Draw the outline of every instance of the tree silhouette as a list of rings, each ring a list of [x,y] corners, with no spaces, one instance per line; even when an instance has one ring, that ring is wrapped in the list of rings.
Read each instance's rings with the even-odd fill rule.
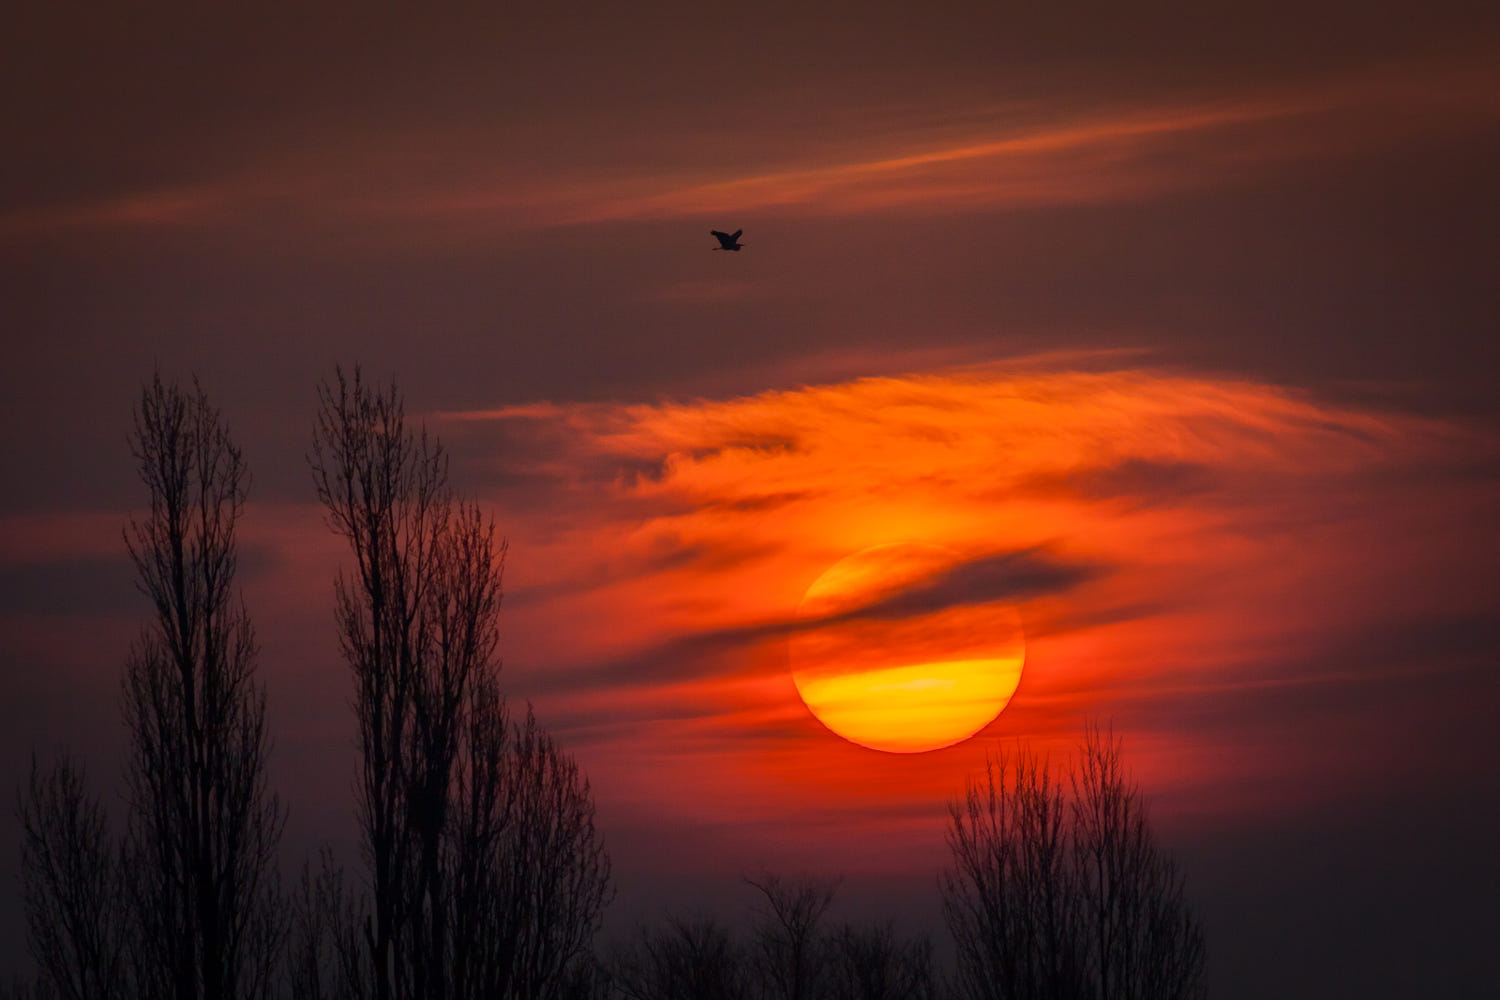
[[[27,947],[39,970],[38,994],[69,1000],[110,1000],[128,995],[123,981],[125,928],[119,893],[120,868],[100,803],[86,792],[84,774],[65,756],[45,775],[33,756],[29,782],[16,811],[22,827],[21,890],[27,928]],[[17,996],[30,994],[18,984],[14,989]]]
[[[341,648],[354,673],[361,767],[358,806],[371,894],[363,932],[374,995],[380,1000],[427,995],[446,951],[446,885],[436,877],[440,842],[448,818],[449,790],[459,737],[459,710],[467,702],[473,661],[437,663],[431,594],[437,589],[440,551],[447,539],[452,502],[446,487],[446,460],[436,443],[407,434],[401,400],[393,385],[388,393],[371,392],[356,372],[352,386],[339,371],[336,389],[324,383],[311,463],[320,501],[327,507],[331,527],[351,544],[357,565],[352,578],[341,574],[335,587]],[[477,569],[484,614],[470,623],[471,651],[488,656],[499,636],[491,606],[498,610],[501,562],[495,558]]]
[[[455,500],[448,486],[446,457],[439,443],[407,428],[399,391],[371,389],[357,370],[320,386],[320,407],[309,465],[331,528],[349,543],[356,566],[336,582],[336,614],[342,652],[354,675],[360,758],[357,803],[369,895],[360,912],[352,988],[381,1000],[483,997],[551,998],[583,959],[608,896],[609,865],[595,831],[588,785],[528,712],[524,722],[511,725],[498,684],[499,617],[506,546],[475,506]]]
[[[844,924],[829,932],[822,925],[835,894],[838,881],[805,876],[789,880],[768,872],[746,879],[761,895],[743,945],[726,925],[707,915],[691,919],[668,915],[664,929],[641,929],[633,943],[617,949],[605,966],[606,995],[631,1000],[722,998],[726,1000],[777,1000],[794,995],[809,1000],[933,1000],[939,994],[930,941],[923,937],[901,942],[890,924],[866,925]]]
[[[837,882],[806,877],[790,883],[775,874],[765,873],[745,880],[763,895],[765,903],[753,934],[753,965],[762,981],[763,995],[772,1000],[805,1000],[822,995],[824,978],[827,972],[824,940],[820,930],[820,923],[834,897]]]
[[[832,1000],[934,1000],[938,994],[930,940],[923,936],[906,942],[898,941],[891,923],[863,926],[844,924],[830,936],[826,949],[827,967],[825,996]]]
[[[1074,865],[1084,906],[1082,917],[1091,941],[1089,973],[1090,995],[1108,998],[1156,998],[1171,1000],[1200,996],[1207,990],[1202,976],[1205,950],[1201,928],[1185,900],[1185,881],[1174,863],[1154,842],[1141,792],[1122,770],[1119,740],[1091,726],[1072,777]]]
[[[594,810],[588,786],[572,759],[559,752],[553,740],[541,730],[529,705],[526,718],[512,726],[508,754],[493,781],[509,801],[508,821],[498,837],[486,843],[479,829],[464,828],[460,857],[474,860],[474,874],[461,880],[473,902],[460,908],[459,916],[474,915],[460,941],[474,949],[496,948],[499,955],[462,964],[480,970],[509,971],[506,995],[525,1000],[551,1000],[571,988],[577,969],[591,962],[589,948],[611,894],[609,861],[594,825]],[[471,791],[460,795],[460,802],[482,801],[483,795]],[[483,989],[467,995],[499,995]],[[480,810],[468,809],[466,815],[480,815]],[[498,985],[492,976],[484,986]],[[481,790],[487,775],[481,770]]]
[[[132,433],[133,451],[151,503],[148,515],[131,521],[125,535],[140,589],[151,601],[156,615],[129,653],[124,683],[125,717],[130,736],[128,779],[130,809],[123,870],[134,935],[131,951],[135,996],[184,1000],[264,997],[272,988],[282,933],[274,859],[285,814],[265,786],[265,693],[254,677],[255,641],[249,618],[232,589],[237,562],[236,527],[245,502],[248,473],[223,421],[196,382],[190,392],[155,377],[143,390]]]
[[[18,810],[23,828],[22,881],[29,947],[41,971],[33,994],[71,998],[127,996],[167,1000],[237,1000],[270,995],[282,934],[274,860],[284,814],[265,786],[265,693],[254,677],[255,642],[252,627],[232,588],[237,563],[236,526],[244,506],[248,473],[224,423],[196,382],[189,392],[156,376],[143,388],[131,435],[132,450],[148,495],[149,514],[129,522],[124,534],[141,592],[151,600],[154,616],[127,656],[123,685],[124,718],[129,735],[127,831],[117,849],[99,804],[85,793],[82,772],[65,759],[46,776],[35,765]]]
[[[1154,843],[1140,790],[1126,778],[1120,760],[1120,742],[1090,726],[1066,791],[1043,762],[1027,751],[990,760],[982,781],[971,784],[963,800],[950,804],[949,843],[954,863],[941,882],[945,913],[957,946],[959,986],[964,996],[984,1000],[1096,998],[1103,1000],[1169,1000],[1203,996],[1203,937],[1196,918],[1184,900],[1184,881],[1169,857]]]
[[[665,928],[657,931],[641,930],[634,945],[618,951],[609,965],[608,978],[612,995],[632,1000],[747,1000],[751,995],[748,986],[744,955],[727,927],[710,917],[685,918],[668,914]]]
[[[984,782],[969,787],[965,801],[951,805],[949,839],[955,866],[942,881],[945,911],[958,951],[960,984],[967,996],[989,1000],[1083,997],[1078,896],[1067,839],[1067,813],[1061,790],[1050,773],[1033,754],[1023,751],[1013,757],[1003,753],[987,761]]]
[[[343,869],[335,864],[331,851],[325,847],[320,853],[318,868],[305,862],[297,889],[291,901],[290,946],[283,969],[285,991],[296,1000],[345,1000],[359,995],[360,977],[359,950],[350,896],[346,886]]]

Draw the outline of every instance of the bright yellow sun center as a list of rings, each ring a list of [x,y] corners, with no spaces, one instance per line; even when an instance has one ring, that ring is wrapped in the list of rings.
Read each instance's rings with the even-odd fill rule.
[[[1018,616],[1012,607],[992,604],[964,605],[933,601],[937,609],[918,613],[912,604],[897,605],[892,599],[911,589],[930,585],[959,561],[955,553],[937,546],[909,543],[876,546],[850,556],[832,566],[809,587],[797,611],[800,626],[789,642],[793,676],[801,698],[824,726],[851,742],[882,751],[912,753],[953,745],[974,735],[1002,711],[1017,687],[1024,662],[1024,641]]]

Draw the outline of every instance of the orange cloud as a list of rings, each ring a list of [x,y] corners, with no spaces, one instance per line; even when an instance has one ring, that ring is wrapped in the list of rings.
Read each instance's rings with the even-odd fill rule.
[[[1352,665],[1332,652],[1380,627],[1398,630],[1490,613],[1477,596],[1425,595],[1413,582],[1463,566],[1474,525],[1497,491],[1471,469],[1497,454],[1491,438],[1447,423],[1331,405],[1265,384],[1143,370],[1084,372],[993,365],[769,392],[742,398],[638,405],[544,404],[439,417],[476,449],[490,430],[506,443],[496,459],[547,501],[513,505],[504,489],[492,494],[511,539],[509,665],[515,689],[535,696],[583,753],[601,793],[703,821],[753,808],[770,817],[851,812],[933,817],[982,756],[984,739],[902,761],[845,743],[813,721],[792,686],[786,652],[804,589],[836,560],[882,542],[916,542],[952,549],[966,567],[1012,567],[999,583],[975,570],[909,592],[881,613],[966,615],[975,630],[999,607],[1019,612],[1027,639],[1025,671],[1012,703],[982,736],[1025,736],[1063,748],[1090,714],[1118,720],[1155,789],[1228,808],[1289,769],[1328,778],[1353,764],[1336,756],[1301,761],[1271,744],[1246,712],[1295,690],[1356,689],[1443,667],[1379,656]]]
[[[798,840],[799,862],[847,872],[940,863],[942,809],[997,738],[1023,737],[1063,754],[1087,717],[1113,718],[1145,783],[1176,815],[1231,816],[1389,779],[1396,755],[1419,768],[1432,733],[1485,724],[1499,621],[1492,582],[1500,577],[1500,497],[1494,436],[1462,425],[1335,404],[1263,383],[1127,367],[1111,356],[1048,358],[792,388],[740,397],[635,404],[543,404],[430,417],[454,446],[462,482],[490,475],[483,493],[509,539],[504,647],[508,690],[530,700],[588,770],[608,824],[745,826],[746,818]],[[823,727],[799,700],[788,647],[820,633],[844,650],[866,637],[947,660],[974,660],[985,636],[1020,619],[1026,662],[1009,706],[973,740],[929,753],[887,754],[850,744]],[[264,666],[289,754],[347,746],[342,673],[333,640],[330,585],[344,554],[313,506],[252,505],[242,528],[242,585],[265,647]],[[100,679],[112,675],[140,613],[118,536],[124,512],[0,519],[0,621],[24,655],[59,645]],[[804,593],[833,563],[877,544],[918,542],[954,553],[944,568],[833,614],[797,615]],[[871,834],[851,858],[847,831]]]

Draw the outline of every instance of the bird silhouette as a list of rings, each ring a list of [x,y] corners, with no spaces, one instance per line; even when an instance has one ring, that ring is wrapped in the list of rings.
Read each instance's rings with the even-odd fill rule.
[[[719,231],[711,231],[711,235],[717,238],[720,244],[716,249],[731,251],[738,251],[742,249],[742,245],[738,242],[739,238],[743,232],[743,228],[731,234],[727,234]]]

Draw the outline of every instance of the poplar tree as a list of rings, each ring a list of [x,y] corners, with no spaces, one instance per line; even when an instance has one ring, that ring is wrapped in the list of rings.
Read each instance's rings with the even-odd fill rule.
[[[269,995],[282,936],[274,862],[285,813],[266,786],[265,692],[255,676],[256,643],[251,622],[234,585],[238,559],[236,531],[245,503],[250,475],[223,419],[196,382],[190,391],[156,377],[143,389],[130,440],[149,501],[148,513],[130,521],[124,536],[141,591],[151,601],[153,616],[129,652],[124,679],[124,713],[130,741],[127,775],[130,806],[124,848],[124,887],[133,933],[130,954],[135,995],[166,1000],[236,1000]]]

